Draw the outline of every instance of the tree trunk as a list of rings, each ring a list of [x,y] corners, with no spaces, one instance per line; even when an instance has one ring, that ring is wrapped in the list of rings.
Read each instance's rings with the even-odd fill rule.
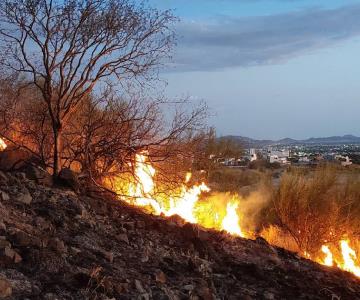
[[[62,144],[62,129],[61,125],[55,126],[57,125],[53,126],[54,141],[53,160],[53,176],[55,180],[58,178],[59,173],[61,169],[61,164]]]

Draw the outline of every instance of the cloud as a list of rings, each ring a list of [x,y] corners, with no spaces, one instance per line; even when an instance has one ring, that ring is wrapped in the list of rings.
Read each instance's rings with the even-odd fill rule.
[[[175,71],[203,71],[272,63],[280,61],[316,49],[327,47],[350,38],[360,35],[360,5],[353,5],[329,10],[313,9],[277,15],[240,18],[228,17],[218,17],[205,22],[196,21],[179,23],[177,30],[179,37],[178,45],[174,58]]]

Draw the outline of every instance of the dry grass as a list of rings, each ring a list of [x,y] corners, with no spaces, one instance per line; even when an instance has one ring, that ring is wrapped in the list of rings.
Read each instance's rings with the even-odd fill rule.
[[[293,237],[288,233],[283,230],[277,226],[273,225],[270,225],[262,230],[259,235],[264,238],[266,240],[271,244],[292,251],[297,252],[301,251],[300,250]]]
[[[261,172],[253,170],[232,168],[220,168],[210,173],[209,178],[209,182],[214,190],[221,192],[239,192],[242,187],[250,186],[259,183],[263,175]]]

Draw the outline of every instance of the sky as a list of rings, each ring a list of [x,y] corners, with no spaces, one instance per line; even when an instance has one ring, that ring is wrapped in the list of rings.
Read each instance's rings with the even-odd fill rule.
[[[161,76],[168,82],[165,93],[170,97],[191,97],[194,101],[205,100],[210,108],[209,125],[214,126],[218,135],[240,135],[255,138],[277,139],[286,137],[301,138],[351,134],[360,136],[360,1],[346,0],[327,0],[323,1],[307,0],[152,0],[150,3],[161,9],[172,9],[181,20],[174,26],[178,37],[171,65],[163,71]]]

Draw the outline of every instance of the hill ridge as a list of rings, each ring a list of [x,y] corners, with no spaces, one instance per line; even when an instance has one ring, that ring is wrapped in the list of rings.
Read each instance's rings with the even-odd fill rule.
[[[220,137],[219,139],[232,139],[244,145],[249,147],[254,146],[265,147],[263,146],[282,145],[309,144],[360,144],[360,137],[354,136],[356,135],[347,134],[342,136],[317,137],[312,137],[305,139],[295,139],[286,137],[278,140],[264,139],[254,139],[249,137],[233,135],[228,135]]]

